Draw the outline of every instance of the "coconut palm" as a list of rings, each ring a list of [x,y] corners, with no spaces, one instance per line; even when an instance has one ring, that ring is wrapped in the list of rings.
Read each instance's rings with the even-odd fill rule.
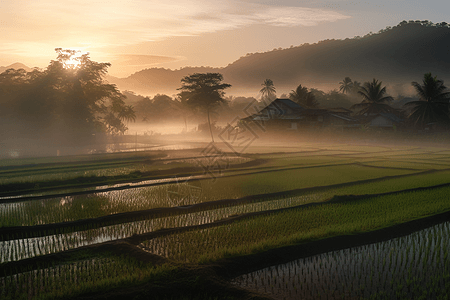
[[[352,84],[351,91],[352,93],[356,93],[360,90],[361,86],[361,83],[357,81],[353,81]]]
[[[295,89],[297,90],[292,90],[290,94],[289,95],[289,99],[299,104],[312,108],[317,107],[319,103],[317,101],[313,93],[310,91],[305,87],[304,88],[301,84]]]
[[[267,99],[274,98],[276,94],[276,89],[272,80],[270,79],[266,79],[263,84],[261,84],[263,87],[260,91],[261,94],[263,99]]]
[[[362,96],[363,100],[361,103],[353,105],[350,109],[360,109],[358,115],[367,115],[379,113],[395,113],[395,109],[385,103],[392,101],[393,97],[386,95],[386,87],[382,87],[382,82],[375,79],[371,82],[365,82],[361,88],[357,93]]]
[[[434,78],[431,73],[425,73],[422,85],[417,82],[412,82],[412,86],[415,88],[416,92],[419,97],[419,101],[412,101],[404,104],[410,106],[414,106],[412,112],[408,118],[415,126],[423,126],[429,123],[434,122],[444,125],[449,125],[449,105],[450,93],[442,80],[437,80],[436,75]]]
[[[343,93],[349,93],[352,89],[353,84],[351,79],[349,78],[351,77],[345,77],[343,81],[338,83],[341,85],[339,90]]]
[[[135,122],[136,118],[136,115],[134,109],[132,105],[126,105],[126,106],[122,108],[118,114],[118,118],[123,121],[130,122]]]

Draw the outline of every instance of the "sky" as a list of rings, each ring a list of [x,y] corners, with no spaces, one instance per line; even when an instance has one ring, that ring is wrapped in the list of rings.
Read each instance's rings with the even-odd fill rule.
[[[6,66],[18,62],[34,67],[45,68],[56,56],[55,48],[72,49],[88,52],[92,60],[99,62],[110,62],[109,74],[118,77],[126,77],[139,70],[152,67],[177,69],[188,66],[224,67],[249,53],[264,52],[277,48],[286,48],[327,39],[343,39],[378,31],[388,26],[395,26],[403,20],[428,20],[434,23],[449,22],[450,1],[384,0],[359,1],[355,0],[308,0],[304,1],[284,0],[246,0],[242,1],[226,0],[75,0],[0,0],[0,66]]]

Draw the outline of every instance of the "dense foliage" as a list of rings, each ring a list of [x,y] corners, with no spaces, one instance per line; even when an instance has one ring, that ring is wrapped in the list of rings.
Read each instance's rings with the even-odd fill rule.
[[[0,74],[0,97],[3,138],[12,137],[23,137],[50,141],[60,144],[67,145],[90,141],[94,135],[103,133],[114,134],[124,133],[127,129],[123,121],[134,120],[135,116],[133,108],[125,105],[125,98],[115,86],[104,81],[104,77],[110,64],[94,62],[90,59],[88,54],[79,55],[78,51],[56,48],[57,59],[51,61],[45,70],[34,69],[31,73],[21,69],[10,69]]]
[[[178,89],[182,91],[178,95],[180,98],[182,103],[184,103],[188,106],[201,111],[206,112],[212,140],[214,142],[211,125],[210,114],[213,111],[221,104],[225,102],[224,95],[224,89],[231,87],[231,85],[223,82],[222,83],[223,77],[220,73],[195,73],[185,77],[181,80],[182,86]]]
[[[449,109],[450,93],[442,80],[439,80],[430,73],[425,73],[422,85],[417,82],[412,82],[412,85],[416,91],[419,97],[418,101],[407,102],[407,105],[414,107],[410,119],[415,126],[420,126],[422,127],[429,123],[435,122],[442,126],[447,126],[450,124]]]

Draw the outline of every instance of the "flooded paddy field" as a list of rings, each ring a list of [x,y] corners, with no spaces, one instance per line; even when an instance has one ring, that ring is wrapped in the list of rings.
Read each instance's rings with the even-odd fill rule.
[[[32,188],[16,195],[2,195],[0,202],[0,285],[36,282],[28,287],[28,294],[50,293],[46,288],[36,289],[37,281],[45,285],[47,275],[68,285],[79,277],[58,275],[79,272],[66,263],[56,264],[54,271],[47,271],[46,262],[59,255],[65,256],[82,249],[104,249],[105,245],[127,244],[127,253],[136,253],[150,260],[158,259],[177,265],[203,266],[242,256],[251,256],[270,250],[346,234],[358,234],[450,211],[450,204],[446,201],[450,184],[450,153],[446,148],[390,147],[311,144],[300,147],[249,147],[245,156],[227,152],[201,154],[198,149],[142,151],[132,155],[126,152],[99,155],[94,162],[84,157],[29,160],[4,163],[0,170],[1,185],[5,188],[18,184],[33,184]],[[233,279],[233,285],[267,295],[275,299],[368,297],[421,296],[418,285],[425,285],[430,290],[448,291],[445,282],[447,260],[448,222],[438,226],[387,242],[379,243],[312,256],[287,264],[244,274]],[[60,173],[72,180],[78,178],[105,178],[108,183],[98,181],[98,184],[41,189],[43,183],[57,178]],[[95,265],[89,256],[84,264],[87,274],[104,278],[104,269]],[[20,297],[11,291],[4,294],[5,300]],[[97,258],[109,265],[111,260]]]
[[[335,251],[300,259],[287,263],[266,268],[237,277],[232,281],[235,285],[258,292],[267,294],[276,299],[432,299],[447,298],[449,289],[450,267],[449,253],[450,249],[450,223],[446,222],[409,235],[378,243]]]

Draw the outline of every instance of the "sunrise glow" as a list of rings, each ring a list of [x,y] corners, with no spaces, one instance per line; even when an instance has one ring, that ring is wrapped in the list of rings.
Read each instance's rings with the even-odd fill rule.
[[[81,64],[79,55],[78,57],[74,57],[64,63],[64,68],[69,69],[75,69],[79,68]]]
[[[273,299],[450,299],[450,54],[450,1],[266,0],[65,0],[0,0],[0,300],[33,299]]]

